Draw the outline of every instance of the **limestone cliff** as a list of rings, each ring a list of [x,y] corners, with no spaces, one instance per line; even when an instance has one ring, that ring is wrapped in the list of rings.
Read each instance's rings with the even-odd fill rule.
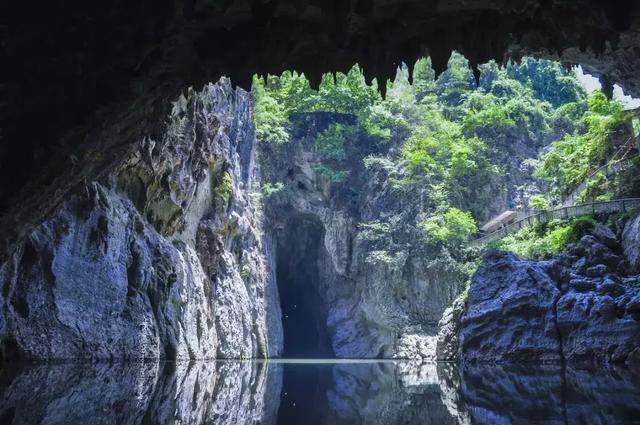
[[[4,358],[50,359],[55,358],[242,358],[278,355],[282,347],[280,324],[266,321],[270,310],[277,305],[277,295],[267,288],[268,267],[265,261],[260,206],[247,190],[257,178],[250,94],[233,88],[226,78],[197,93],[190,90],[175,102],[162,139],[144,138],[130,154],[114,162],[101,178],[81,185],[21,242],[13,246],[0,265],[0,336]]]
[[[68,191],[32,229],[26,226],[15,233],[25,235],[0,258],[0,337],[3,359],[117,358],[134,359],[245,358],[287,355],[357,357],[433,358],[437,323],[444,308],[459,294],[464,281],[461,273],[411,241],[410,236],[398,241],[393,261],[371,261],[376,248],[360,226],[395,216],[412,226],[415,214],[391,188],[381,170],[365,168],[362,159],[368,148],[363,144],[351,163],[349,180],[337,185],[317,170],[321,162],[312,135],[316,117],[308,117],[308,132],[284,145],[257,144],[253,130],[251,96],[224,79],[197,92],[190,90],[176,101],[160,136],[144,138],[131,150],[109,162],[109,166]],[[295,320],[288,347],[303,344],[295,335],[315,334],[307,352],[284,350],[287,325]],[[284,182],[283,191],[269,196],[266,183]],[[86,151],[83,157],[89,165],[92,157],[106,154]]]
[[[627,222],[617,235],[607,227],[599,226],[582,238],[578,244],[554,259],[540,262],[519,260],[514,254],[492,251],[485,255],[483,265],[473,277],[467,299],[456,302],[444,315],[438,342],[438,358],[445,360],[458,358],[464,361],[498,362],[511,361],[563,361],[616,362],[637,363],[640,359],[640,271],[637,264],[640,216]]]
[[[350,117],[332,113],[304,114],[292,141],[282,145],[261,144],[261,172],[265,183],[282,183],[282,190],[265,198],[266,227],[274,246],[274,258],[304,255],[305,248],[317,243],[317,255],[306,259],[298,266],[290,262],[280,266],[301,277],[313,267],[318,278],[305,279],[302,283],[313,287],[317,311],[309,314],[316,314],[327,329],[331,349],[338,357],[433,358],[438,323],[445,307],[451,303],[464,287],[465,275],[451,265],[455,262],[441,253],[425,248],[410,230],[416,227],[416,207],[413,194],[399,193],[393,189],[385,171],[375,167],[367,167],[362,159],[376,150],[368,140],[351,140],[345,163],[348,175],[344,181],[333,181],[322,173],[325,162],[315,143],[315,135],[332,123]],[[399,237],[381,232],[379,241],[373,242],[366,225],[370,223],[384,223],[397,220],[404,234]],[[389,251],[380,251],[382,245]]]

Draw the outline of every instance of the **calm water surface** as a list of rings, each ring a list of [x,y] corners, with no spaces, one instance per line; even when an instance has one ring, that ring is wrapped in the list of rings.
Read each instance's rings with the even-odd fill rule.
[[[60,364],[23,367],[8,365],[0,369],[0,424],[230,424],[279,424],[284,425],[347,424],[640,424],[640,370],[611,367],[562,369],[558,366],[533,367],[529,366],[482,366],[459,369],[449,364],[423,364],[408,362],[318,361],[294,361],[244,362],[234,361],[174,363]]]

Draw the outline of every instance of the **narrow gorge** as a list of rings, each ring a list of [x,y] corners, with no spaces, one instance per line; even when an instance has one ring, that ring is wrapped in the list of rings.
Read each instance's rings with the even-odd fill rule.
[[[406,68],[400,67],[383,100],[374,86],[368,86],[357,67],[320,87],[317,95],[297,73],[254,81],[254,94],[235,87],[225,78],[198,91],[189,88],[174,101],[158,135],[146,135],[102,169],[94,180],[85,180],[71,187],[38,226],[14,230],[20,237],[7,247],[0,270],[2,286],[0,326],[3,360],[136,359],[362,358],[436,360],[479,359],[484,361],[565,359],[572,356],[557,347],[561,340],[575,340],[573,348],[565,341],[562,347],[599,360],[630,361],[638,357],[638,321],[635,313],[638,230],[632,215],[617,218],[620,243],[609,228],[585,219],[531,229],[500,242],[502,249],[529,249],[534,257],[566,250],[560,257],[537,264],[493,252],[480,259],[483,248],[468,244],[477,224],[513,206],[553,201],[558,195],[546,168],[561,144],[549,142],[570,132],[592,131],[589,117],[599,113],[612,130],[612,149],[629,134],[621,107],[597,93],[587,98],[571,73],[550,62],[532,60],[500,70],[495,63],[483,65],[478,87],[464,57],[454,53],[447,71],[436,80],[426,59],[416,64],[412,84]],[[596,190],[637,191],[627,177],[634,166]],[[530,80],[541,68],[554,75],[543,89]],[[90,165],[100,161],[101,152],[86,149],[75,154]],[[592,329],[573,329],[592,312],[598,317]],[[291,105],[288,115],[279,116],[275,104]],[[577,113],[584,113],[584,124],[566,121]],[[558,248],[543,239],[560,237]],[[555,101],[562,113],[548,114]],[[511,95],[518,92],[525,98],[513,101]]]
[[[220,0],[143,0],[137,4],[118,0],[106,3],[61,2],[0,5],[0,327],[0,424],[190,424],[339,425],[636,423],[640,415],[640,45],[640,5],[631,0],[426,0]]]
[[[2,334],[4,359],[183,359],[276,357],[280,356],[325,357],[433,358],[437,321],[465,283],[423,266],[428,256],[411,253],[404,268],[367,263],[370,242],[359,236],[358,223],[398,211],[373,172],[354,164],[351,189],[335,190],[314,168],[321,162],[310,136],[282,147],[260,146],[256,143],[250,95],[224,79],[197,92],[191,90],[175,102],[162,139],[142,138],[136,149],[113,164],[99,180],[80,185],[48,219],[33,229],[25,240],[11,247],[11,255],[2,265]],[[263,181],[284,180],[287,188],[263,200]],[[310,115],[311,126],[328,126],[325,115]]]

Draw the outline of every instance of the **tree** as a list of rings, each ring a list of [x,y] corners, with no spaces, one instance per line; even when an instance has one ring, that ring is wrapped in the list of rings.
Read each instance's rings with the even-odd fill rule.
[[[427,238],[434,243],[445,243],[455,245],[459,245],[468,241],[469,237],[477,232],[477,226],[470,212],[464,212],[456,208],[449,208],[441,214],[434,215],[421,221],[419,225]]]
[[[460,117],[462,113],[459,108],[465,100],[467,95],[475,89],[475,78],[470,68],[467,59],[459,53],[453,52],[449,60],[447,70],[442,73],[436,81],[435,90],[446,116],[449,118],[456,119]]]
[[[615,101],[609,101],[602,92],[598,91],[591,95],[588,102],[589,108],[580,120],[582,127],[586,129],[583,133],[577,131],[553,143],[549,152],[544,155],[540,168],[536,171],[536,175],[549,183],[554,188],[556,197],[562,194],[568,193],[571,189],[584,181],[592,171],[604,164],[613,151],[613,142],[616,138],[615,135],[623,130],[628,117],[620,103]]]
[[[256,136],[258,140],[270,143],[279,144],[287,142],[289,138],[289,129],[290,125],[288,115],[288,111],[283,104],[277,101],[265,88],[263,80],[254,76],[252,92],[254,97],[254,123],[256,131]]]
[[[319,89],[319,100],[316,110],[353,114],[358,114],[362,111],[365,111],[377,102],[381,100],[381,96],[375,83],[371,86],[367,84],[361,69],[358,65],[354,65],[346,75],[340,72],[336,73],[335,78],[328,74],[323,75]]]
[[[532,89],[536,98],[550,103],[555,107],[568,103],[580,101],[586,97],[586,92],[575,77],[571,71],[564,68],[559,62],[538,59],[527,57],[519,64],[510,63],[507,67],[507,73],[509,77],[519,81]]]

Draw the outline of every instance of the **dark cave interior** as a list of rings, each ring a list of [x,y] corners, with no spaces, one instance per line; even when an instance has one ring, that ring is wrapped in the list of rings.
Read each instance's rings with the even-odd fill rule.
[[[477,65],[493,59],[501,63],[528,55],[557,59],[568,65],[579,63],[609,86],[618,82],[629,95],[640,96],[638,29],[640,25],[640,3],[634,0],[468,0],[365,0],[330,1],[326,0],[160,0],[92,2],[54,0],[30,2],[4,2],[0,7],[0,145],[0,229],[6,239],[16,240],[24,228],[37,223],[71,191],[88,181],[98,180],[114,162],[146,137],[159,136],[173,100],[188,87],[199,88],[223,75],[247,90],[254,74],[278,74],[287,68],[301,71],[316,86],[324,72],[346,71],[355,63],[361,64],[368,80],[393,78],[399,63],[413,64],[418,57],[430,55],[436,73],[442,72],[453,49],[464,54],[477,73]]]
[[[283,358],[328,358],[335,357],[331,345],[326,325],[326,309],[324,301],[317,290],[321,277],[319,261],[323,248],[324,228],[317,218],[305,215],[294,215],[286,223],[284,230],[278,235],[276,257],[276,276],[282,312],[282,320],[284,336]]]

